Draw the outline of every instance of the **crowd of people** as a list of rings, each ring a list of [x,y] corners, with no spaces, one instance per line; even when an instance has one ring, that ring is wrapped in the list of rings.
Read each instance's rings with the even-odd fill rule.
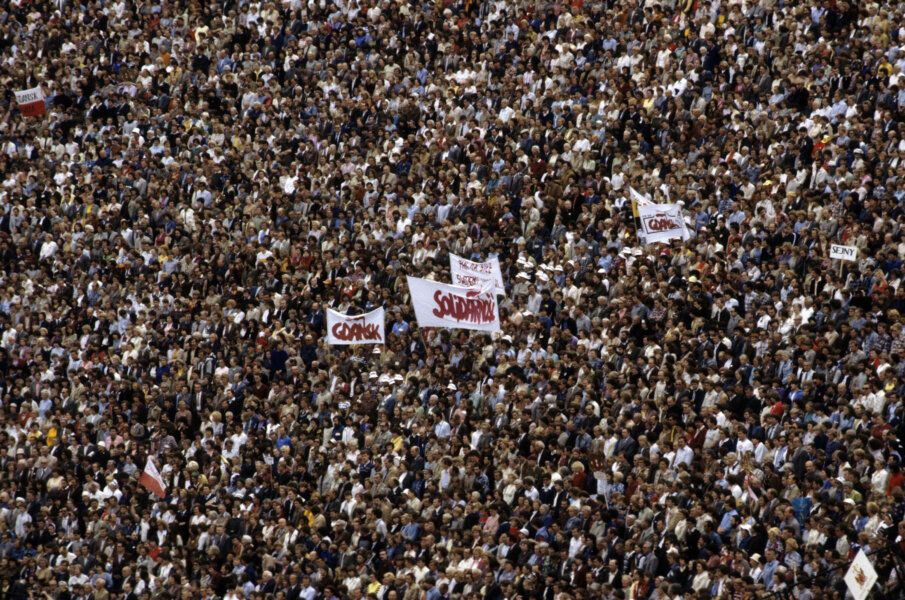
[[[905,208],[905,22],[902,3],[831,0],[264,0],[13,0],[0,9],[0,596],[18,600],[650,600],[845,599],[845,570],[862,550],[879,573],[872,598],[895,599],[905,595],[905,476],[902,471],[905,379]],[[506,285],[499,333],[418,328],[404,276],[450,281],[449,254],[476,261],[499,258]],[[386,345],[329,346],[324,341],[326,309],[356,315],[382,306],[387,310]],[[681,205],[691,238],[647,245],[639,233],[631,189],[651,202]],[[46,114],[23,117],[13,92],[41,86]],[[138,482],[149,460],[167,485],[162,499]],[[840,260],[832,245],[846,246],[856,260]]]

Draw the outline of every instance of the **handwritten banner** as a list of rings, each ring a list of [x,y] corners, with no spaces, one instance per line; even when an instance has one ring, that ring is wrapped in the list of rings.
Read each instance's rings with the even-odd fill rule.
[[[329,309],[326,314],[327,330],[327,344],[334,345],[379,344],[385,344],[385,312],[383,307],[365,314],[352,316],[342,314]]]
[[[650,204],[638,206],[638,213],[646,243],[661,242],[676,238],[686,240],[690,238],[689,234],[683,219],[680,206],[675,204]]]
[[[484,288],[487,283],[492,283],[495,293],[505,295],[505,290],[498,258],[494,257],[482,263],[474,262],[450,253],[450,268],[453,285],[472,288]]]
[[[500,330],[499,312],[495,294],[489,289],[485,291],[446,284],[419,278],[407,277],[408,284],[419,327],[435,327],[469,329],[495,332]]]

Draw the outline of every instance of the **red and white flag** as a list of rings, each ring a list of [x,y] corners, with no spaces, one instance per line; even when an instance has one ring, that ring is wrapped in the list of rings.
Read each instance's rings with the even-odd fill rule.
[[[20,110],[23,116],[37,116],[42,115],[46,112],[43,92],[40,86],[25,90],[15,92],[16,100]]]
[[[160,498],[165,498],[166,494],[166,485],[153,462],[149,456],[144,470],[138,482]]]
[[[758,498],[757,494],[755,492],[752,487],[751,483],[751,479],[750,475],[745,474],[745,482],[746,490],[748,497],[748,501],[757,502]]]

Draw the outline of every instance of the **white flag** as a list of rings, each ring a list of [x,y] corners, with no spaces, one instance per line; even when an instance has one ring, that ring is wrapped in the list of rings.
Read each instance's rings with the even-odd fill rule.
[[[646,206],[653,205],[652,201],[647,199],[647,197],[641,194],[632,187],[630,186],[629,188],[631,199],[635,202],[637,206]]]

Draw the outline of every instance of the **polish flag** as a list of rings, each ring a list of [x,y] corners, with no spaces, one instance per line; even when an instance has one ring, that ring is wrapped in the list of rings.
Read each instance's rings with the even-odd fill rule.
[[[148,458],[145,468],[138,482],[160,498],[165,498],[166,485],[159,473],[151,458]]]
[[[16,100],[22,115],[26,117],[43,115],[46,112],[43,92],[40,86],[33,88],[15,92]]]

